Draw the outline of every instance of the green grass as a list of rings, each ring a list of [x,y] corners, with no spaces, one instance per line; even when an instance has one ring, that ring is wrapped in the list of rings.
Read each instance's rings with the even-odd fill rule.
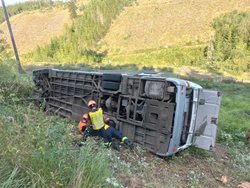
[[[190,47],[186,48],[180,47],[173,47],[158,49],[154,49],[142,50],[135,52],[127,54],[123,54],[111,55],[104,59],[104,64],[109,63],[116,65],[135,64],[138,66],[144,66],[148,67],[149,66],[153,66],[156,68],[164,67],[169,66],[176,66],[174,67],[183,66],[197,66],[202,65],[203,54],[204,48],[205,46],[201,47]]]
[[[250,118],[250,94],[249,96],[250,90],[250,84],[234,83],[222,83],[204,82],[200,82],[201,85],[205,88],[211,88],[211,89],[215,88],[221,91],[222,91],[222,100],[219,121],[219,127],[224,130],[232,133],[238,130],[246,131],[249,127],[250,128],[249,124]]]
[[[110,158],[109,151],[103,146],[93,142],[90,140],[88,144],[81,149],[75,145],[79,138],[78,135],[77,123],[69,120],[54,116],[45,116],[44,112],[38,111],[33,104],[32,99],[32,81],[30,75],[21,75],[16,74],[14,78],[11,72],[4,74],[5,79],[0,82],[0,175],[0,187],[8,188],[17,187],[102,187],[113,187],[105,179],[112,177],[112,171],[110,165]],[[8,70],[10,65],[1,63],[1,70]],[[13,69],[13,74],[18,69]]]
[[[32,97],[32,87],[30,75],[23,76],[17,75],[14,78],[11,71],[0,84],[0,175],[0,187],[106,187],[115,186],[111,184],[106,180],[116,182],[112,177],[119,177],[119,174],[137,172],[144,174],[144,165],[148,165],[142,159],[137,170],[128,164],[120,163],[119,159],[107,149],[91,141],[87,145],[80,149],[74,145],[79,140],[77,127],[77,123],[69,120],[53,116],[47,116],[42,112],[37,110],[30,100],[22,100]],[[199,83],[205,88],[216,88],[222,91],[223,95],[219,120],[218,133],[218,142],[227,146],[236,166],[235,176],[242,180],[249,180],[250,160],[248,156],[248,150],[245,141],[245,132],[249,128],[250,114],[250,98],[249,94],[250,88],[250,84],[230,83],[217,83],[201,81],[194,81]],[[193,148],[182,152],[181,156],[189,155],[204,158],[210,157],[212,154]],[[12,65],[0,63],[1,67],[0,71],[10,69],[5,67]],[[192,184],[192,173],[189,178]],[[13,74],[17,69],[13,69]],[[142,154],[145,151],[138,152]]]
[[[121,66],[128,67],[136,67],[137,69],[141,69],[144,67],[150,67],[158,71],[167,71],[171,70],[171,72],[179,73],[179,69],[184,67],[188,67],[198,71],[208,73],[212,73],[223,76],[231,76],[239,80],[250,80],[250,73],[250,56],[245,56],[244,58],[240,58],[231,60],[216,62],[211,62],[204,56],[205,50],[205,46],[200,46],[198,47],[172,47],[160,49],[154,49],[142,50],[126,54],[118,54],[106,56],[103,61],[99,66],[108,67],[116,67],[120,68]]]
[[[249,146],[247,146],[246,133],[248,129],[250,129],[250,94],[250,84],[232,83],[220,83],[204,82],[199,83],[206,88],[216,88],[222,91],[222,100],[219,118],[218,135],[218,142],[226,146],[227,146],[229,152],[232,157],[235,164],[236,170],[233,174],[243,180],[250,180],[250,175],[249,173],[250,169]]]
[[[76,134],[76,123],[57,117],[50,116],[45,118],[44,113],[38,111],[27,101],[22,104],[16,104],[4,105],[0,104],[0,148],[1,146],[0,169],[1,173],[0,180],[0,187],[63,187],[67,186],[80,187],[107,187],[106,178],[110,176],[109,159],[106,149],[90,142],[80,150],[74,147],[74,142]]]

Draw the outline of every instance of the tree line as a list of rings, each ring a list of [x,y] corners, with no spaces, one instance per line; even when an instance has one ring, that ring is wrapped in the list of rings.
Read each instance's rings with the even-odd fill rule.
[[[11,5],[7,6],[7,10],[10,17],[21,13],[25,11],[37,10],[38,9],[54,6],[60,4],[62,4],[62,2],[58,1],[59,2],[54,2],[51,0],[39,0],[37,1],[31,1],[20,3],[14,4],[16,5]],[[3,23],[5,21],[5,17],[4,16],[2,7],[0,7],[0,23]]]

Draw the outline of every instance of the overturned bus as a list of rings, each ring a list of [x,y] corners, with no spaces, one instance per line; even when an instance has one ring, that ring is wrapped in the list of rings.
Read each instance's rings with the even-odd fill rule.
[[[38,96],[37,101],[45,101],[46,111],[68,118],[78,121],[81,119],[83,114],[89,111],[87,104],[90,99],[94,99],[103,110],[106,116],[116,123],[116,128],[134,142],[140,144],[146,149],[160,156],[169,156],[192,145],[207,150],[213,150],[215,146],[215,142],[218,123],[218,116],[220,107],[221,95],[220,91],[203,89],[200,85],[182,79],[161,77],[157,74],[143,74],[133,75],[112,73],[89,72],[60,70],[54,69],[42,69],[33,71],[33,80],[37,89]]]

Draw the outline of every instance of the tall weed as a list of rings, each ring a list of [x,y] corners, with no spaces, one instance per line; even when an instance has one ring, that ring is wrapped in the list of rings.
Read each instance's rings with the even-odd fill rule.
[[[0,187],[8,188],[17,187],[69,187],[73,186],[78,187],[109,187],[105,177],[109,177],[111,173],[109,163],[109,156],[106,149],[94,143],[89,144],[81,149],[75,145],[78,133],[75,122],[57,117],[49,116],[45,117],[44,113],[36,109],[32,103],[27,99],[32,98],[32,87],[31,80],[29,75],[23,76],[17,75],[17,78],[13,80],[11,72],[0,82],[0,175]],[[0,66],[5,67],[5,64],[0,64]]]
[[[107,185],[106,178],[110,176],[111,172],[109,169],[109,157],[107,153],[107,149],[94,143],[90,143],[80,149],[73,145],[75,139],[76,133],[75,123],[70,121],[51,116],[44,118],[44,113],[34,110],[32,105],[28,106],[24,105],[16,105],[6,106],[0,105],[0,146],[1,150],[0,155],[0,171],[2,172],[0,178],[0,187],[65,187],[69,186],[80,187],[102,187]]]

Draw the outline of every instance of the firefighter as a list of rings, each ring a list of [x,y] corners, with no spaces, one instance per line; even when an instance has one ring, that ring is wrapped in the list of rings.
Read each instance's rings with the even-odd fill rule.
[[[90,108],[90,112],[84,114],[82,119],[79,123],[79,129],[81,133],[83,136],[81,140],[81,144],[79,145],[83,145],[86,141],[88,136],[99,136],[103,138],[104,140],[104,145],[108,147],[112,146],[114,148],[119,150],[119,146],[113,142],[112,143],[112,138],[116,138],[127,145],[127,146],[132,147],[132,143],[131,142],[127,137],[122,135],[122,133],[113,127],[108,125],[109,121],[109,118],[104,117],[102,108],[97,108],[97,104],[94,100],[90,100],[88,103],[88,107]]]

